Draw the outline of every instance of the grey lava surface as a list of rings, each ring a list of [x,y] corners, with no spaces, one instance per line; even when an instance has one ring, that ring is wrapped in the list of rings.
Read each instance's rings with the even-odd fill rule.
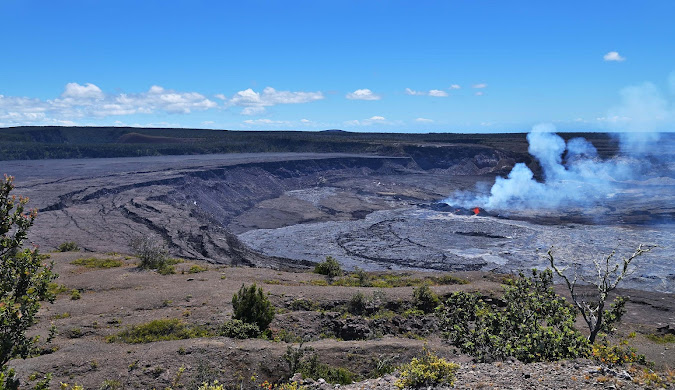
[[[348,268],[389,269],[475,270],[507,272],[546,266],[545,253],[552,246],[560,263],[592,273],[592,261],[616,249],[618,257],[631,253],[639,243],[659,246],[636,261],[637,271],[631,275],[625,287],[673,293],[675,286],[674,250],[675,178],[656,178],[629,184],[611,208],[499,214],[490,210],[476,217],[433,210],[428,206],[458,190],[475,189],[477,182],[489,187],[497,175],[509,170],[514,161],[486,148],[474,156],[449,157],[434,165],[420,165],[413,157],[384,157],[363,155],[298,153],[241,154],[68,160],[0,161],[0,172],[16,176],[17,194],[31,197],[29,206],[39,208],[39,216],[29,238],[47,251],[66,241],[74,241],[89,251],[130,253],[129,242],[136,235],[152,235],[165,242],[174,256],[217,263],[281,267],[307,267],[331,254]],[[658,196],[647,199],[640,196],[640,185],[659,187]]]
[[[253,230],[239,235],[241,240],[254,249],[270,255],[312,260],[330,255],[349,267],[357,267],[370,270],[419,268],[449,271],[485,271],[512,272],[534,268],[546,268],[548,260],[545,256],[549,248],[553,247],[555,258],[563,265],[589,275],[594,271],[592,259],[602,259],[616,249],[618,258],[630,255],[640,243],[659,246],[634,262],[640,266],[626,281],[625,287],[673,293],[675,286],[675,270],[672,265],[675,254],[675,230],[673,225],[639,226],[587,225],[583,224],[539,225],[531,222],[479,216],[463,216],[412,207],[403,209],[374,212],[361,220],[337,223],[329,222],[295,225],[282,228]]]

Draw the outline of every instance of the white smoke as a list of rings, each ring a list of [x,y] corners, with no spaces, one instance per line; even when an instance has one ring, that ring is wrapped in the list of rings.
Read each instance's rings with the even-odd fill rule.
[[[542,124],[534,127],[532,132],[528,134],[529,152],[540,164],[545,181],[539,182],[535,180],[533,172],[523,163],[517,163],[506,178],[497,178],[488,195],[471,200],[465,199],[459,200],[462,206],[467,207],[479,206],[491,210],[512,209],[552,209],[568,205],[586,205],[611,197],[616,190],[617,178],[624,179],[630,175],[625,163],[621,160],[603,161],[597,157],[597,151],[594,146],[583,138],[576,138],[567,143],[559,136],[554,133],[555,127],[550,124]],[[445,201],[450,204],[456,204],[454,198],[450,198]],[[567,155],[564,162],[563,157],[567,149]]]
[[[640,171],[635,159],[623,157],[604,160],[599,158],[596,148],[584,138],[575,138],[566,143],[561,137],[554,133],[555,127],[550,124],[539,124],[527,136],[529,147],[528,151],[539,162],[545,181],[539,182],[535,180],[533,171],[523,163],[517,163],[506,178],[498,177],[487,195],[481,195],[458,193],[444,201],[449,204],[465,207],[483,207],[490,210],[556,209],[562,206],[576,206],[602,203],[615,195],[621,185],[622,181],[634,179]]]
[[[574,138],[566,142],[555,133],[555,127],[551,124],[537,124],[527,136],[529,144],[528,152],[537,160],[541,168],[544,180],[539,182],[529,167],[522,163],[517,163],[506,178],[498,177],[487,194],[479,189],[475,192],[459,192],[443,201],[449,204],[469,208],[478,206],[491,210],[557,209],[570,206],[584,206],[609,203],[625,187],[626,181],[645,180],[644,173],[648,170],[657,170],[656,176],[672,176],[673,152],[667,152],[672,146],[672,137],[661,141],[658,131],[675,130],[675,104],[670,102],[652,82],[625,88],[620,92],[621,104],[609,110],[605,122],[609,128],[618,135],[621,153],[616,157],[606,160],[599,158],[596,148],[584,138]],[[670,91],[675,96],[675,71],[668,79]]]

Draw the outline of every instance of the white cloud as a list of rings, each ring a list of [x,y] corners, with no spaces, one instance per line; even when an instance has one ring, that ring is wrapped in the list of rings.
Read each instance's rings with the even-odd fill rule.
[[[201,124],[204,125],[211,125],[215,124],[215,122],[210,120],[206,120],[208,121],[202,121]]]
[[[480,91],[474,93],[476,94],[474,95],[479,96],[483,96],[484,94],[484,92]]]
[[[429,96],[438,97],[447,97],[448,95],[448,93],[444,91],[434,89],[429,91]]]
[[[457,84],[452,84],[449,88],[449,89],[454,90],[461,89],[461,86]]]
[[[485,83],[480,83],[472,85],[472,88],[478,89],[482,89],[487,87],[487,84]]]
[[[249,115],[247,116],[258,115],[262,114],[266,111],[265,107],[261,106],[251,106],[249,107],[245,107],[241,112],[242,115]]]
[[[435,122],[431,119],[425,118],[420,117],[415,119],[416,122],[425,123],[430,123]]]
[[[263,119],[248,120],[244,120],[243,123],[250,125],[262,125],[279,124],[283,124],[285,125],[291,123],[287,121],[269,120],[271,119],[261,118]]]
[[[380,125],[385,125],[383,124],[390,125],[398,122],[391,122],[387,120],[382,116],[376,115],[367,119],[359,120],[350,120],[342,122],[346,126],[359,126]]]
[[[312,122],[312,121],[303,118],[303,119],[300,120],[300,122],[304,124],[308,124]]]
[[[74,82],[67,84],[64,91],[61,96],[64,98],[83,99],[103,99],[104,95],[100,88],[94,84],[88,83],[84,86]]]
[[[358,89],[353,92],[346,94],[346,98],[352,100],[380,100],[381,98],[382,97],[374,93],[369,89]]]
[[[96,118],[137,114],[150,114],[159,112],[172,113],[187,113],[215,108],[218,104],[195,92],[179,92],[165,89],[159,86],[152,86],[147,92],[132,94],[105,94],[96,85],[89,83],[82,85],[75,83],[69,83],[65,87],[63,92],[59,98],[48,100],[35,99],[23,97],[7,97],[0,95],[0,120],[10,125],[73,123],[73,119],[88,118]]]
[[[409,88],[406,88],[405,93],[409,95],[416,96],[422,96],[443,97],[447,97],[448,93],[444,91],[436,89],[433,89],[427,92],[425,91],[416,91]]]
[[[325,98],[322,92],[304,92],[278,91],[271,87],[267,87],[260,93],[256,92],[251,88],[235,93],[231,99],[227,103],[228,106],[237,106],[244,107],[241,113],[245,115],[254,115],[264,113],[266,107],[282,104],[292,104],[307,103]]]
[[[610,51],[603,56],[604,61],[609,61],[620,62],[625,61],[625,57],[622,57],[618,52],[614,51]]]
[[[217,98],[218,99],[223,100],[227,100],[227,97],[223,94],[217,94],[213,96]]]

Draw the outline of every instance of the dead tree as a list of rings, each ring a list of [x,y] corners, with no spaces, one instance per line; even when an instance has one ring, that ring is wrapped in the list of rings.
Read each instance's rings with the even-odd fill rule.
[[[603,261],[593,260],[597,274],[594,279],[588,279],[576,271],[572,280],[564,273],[567,269],[560,269],[554,264],[553,247],[547,253],[551,267],[565,282],[576,307],[581,313],[588,326],[590,333],[588,339],[592,344],[600,331],[612,332],[611,325],[619,321],[625,310],[624,306],[629,297],[618,296],[614,299],[609,310],[605,310],[606,301],[610,292],[614,290],[622,279],[631,273],[629,266],[634,259],[651,250],[656,246],[647,246],[640,244],[632,255],[619,261],[613,259],[616,251],[611,252]],[[592,294],[580,293],[577,289],[577,282],[578,278],[586,284],[596,287],[597,292]]]

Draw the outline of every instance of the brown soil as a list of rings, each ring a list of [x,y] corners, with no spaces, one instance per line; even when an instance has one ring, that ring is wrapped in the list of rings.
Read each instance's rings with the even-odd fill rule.
[[[99,388],[105,380],[116,381],[125,389],[162,388],[172,385],[181,367],[186,367],[178,382],[183,388],[193,389],[201,382],[217,379],[231,386],[253,387],[250,377],[256,374],[258,383],[266,379],[273,381],[290,374],[283,356],[289,346],[298,347],[298,343],[257,339],[237,340],[219,336],[138,344],[106,341],[106,337],[120,332],[129,326],[163,318],[178,318],[187,323],[214,329],[232,316],[231,297],[243,283],[259,283],[267,293],[279,312],[271,326],[275,334],[290,341],[295,337],[306,338],[305,346],[313,347],[322,363],[346,368],[367,379],[378,361],[389,361],[395,365],[407,362],[426,346],[443,357],[462,363],[456,386],[460,388],[590,388],[613,385],[622,388],[643,388],[622,377],[623,368],[609,372],[591,361],[526,364],[515,362],[476,364],[432,333],[433,319],[408,320],[401,318],[379,320],[340,316],[335,308],[346,302],[359,290],[369,297],[378,289],[311,285],[311,281],[321,281],[324,277],[307,272],[283,272],[266,268],[212,266],[205,272],[189,274],[190,262],[176,264],[177,274],[165,276],[137,269],[135,259],[119,255],[70,252],[50,255],[60,276],[57,281],[68,289],[52,305],[44,304],[34,332],[46,335],[52,322],[60,332],[53,342],[56,352],[10,363],[24,383],[32,373],[53,373],[52,387],[57,388],[60,382],[82,384],[86,388]],[[671,295],[633,291],[625,320],[620,326],[620,334],[625,335],[635,330],[639,334],[629,342],[661,369],[674,366],[673,344],[654,344],[643,335],[654,333],[658,327],[674,323],[675,303]],[[457,290],[478,291],[487,295],[501,291],[499,275],[467,272],[454,274],[470,280],[469,284],[432,287],[441,296]],[[93,255],[104,258],[114,257],[124,261],[124,267],[106,269],[91,269],[69,264],[72,260]],[[412,287],[384,288],[383,306],[407,305],[412,295]],[[392,388],[394,380],[391,376],[367,381],[346,388]],[[299,299],[317,305],[309,311],[297,304]],[[325,336],[334,335],[367,339],[346,341]],[[71,289],[81,290],[81,300],[71,300]],[[314,387],[327,387],[319,383],[310,383]]]

